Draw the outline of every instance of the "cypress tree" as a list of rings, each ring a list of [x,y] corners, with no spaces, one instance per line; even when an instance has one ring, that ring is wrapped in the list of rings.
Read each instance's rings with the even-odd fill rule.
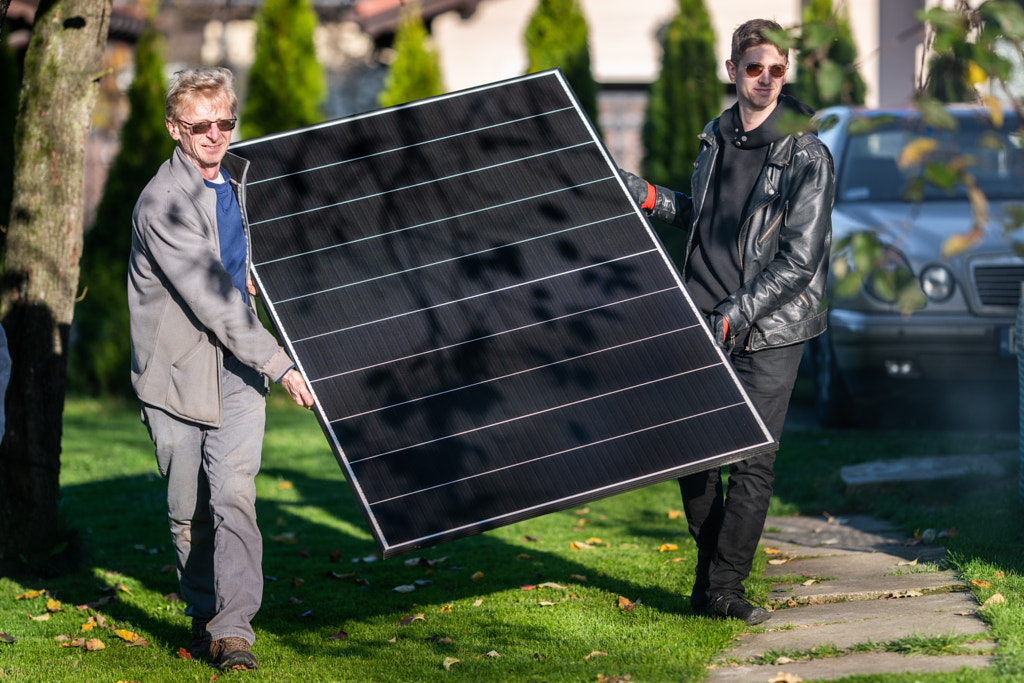
[[[651,86],[642,133],[645,155],[642,166],[642,175],[650,182],[688,192],[695,159],[699,148],[698,136],[707,122],[721,113],[724,89],[717,75],[714,34],[709,16],[702,0],[678,0],[679,11],[665,29],[662,42],[663,52],[660,74]]]
[[[528,60],[527,74],[554,68],[561,69],[584,110],[594,124],[598,124],[598,86],[592,75],[590,54],[588,42],[589,29],[578,0],[540,0],[529,21],[524,35]]]
[[[172,153],[175,143],[168,133],[164,121],[166,85],[161,37],[150,22],[140,37],[135,50],[135,75],[127,93],[131,111],[120,133],[120,150],[108,174],[93,228],[85,235],[79,288],[85,292],[75,308],[73,341],[69,363],[69,383],[78,392],[123,395],[130,395],[130,345],[126,287],[128,254],[131,246],[132,211],[139,195],[160,166]]]
[[[831,0],[811,0],[803,9],[801,33],[798,43],[797,68],[796,80],[790,85],[790,91],[793,96],[815,108],[821,108],[834,105],[860,105],[864,103],[866,92],[866,85],[856,68],[857,52],[849,19],[844,10],[835,11]]]
[[[246,99],[240,119],[240,135],[245,139],[284,131],[321,122],[323,118],[322,105],[326,96],[326,80],[323,69],[316,57],[314,34],[318,20],[309,0],[266,0],[256,16],[255,58],[247,78]]]
[[[426,27],[422,20],[418,2],[402,8],[402,17],[394,38],[394,46],[395,56],[378,99],[380,107],[388,107],[445,93],[437,52],[431,43]]]

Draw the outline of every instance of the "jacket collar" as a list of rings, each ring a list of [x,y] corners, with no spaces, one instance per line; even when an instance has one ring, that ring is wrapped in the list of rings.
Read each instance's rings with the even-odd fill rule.
[[[177,145],[171,159],[171,172],[185,188],[189,193],[196,193],[206,188],[204,180],[198,169],[192,161],[182,150],[180,145]],[[222,166],[226,169],[233,180],[243,184],[250,164],[248,160],[227,152],[222,161]]]

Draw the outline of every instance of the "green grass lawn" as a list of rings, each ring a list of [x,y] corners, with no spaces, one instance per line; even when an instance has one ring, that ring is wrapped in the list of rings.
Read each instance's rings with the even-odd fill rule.
[[[164,504],[164,483],[156,472],[151,446],[135,406],[80,400],[68,401],[63,436],[61,516],[86,558],[75,575],[46,579],[0,578],[0,630],[16,640],[0,643],[0,681],[207,681],[226,677],[281,681],[617,681],[695,681],[744,625],[692,617],[687,606],[696,549],[686,530],[676,483],[665,483],[424,550],[418,556],[433,563],[409,563],[415,554],[380,561],[365,523],[312,414],[286,406],[276,394],[271,399],[262,471],[257,480],[260,522],[265,541],[263,606],[255,620],[260,671],[219,675],[207,662],[178,658],[191,637],[178,592]],[[1016,440],[1001,436],[884,432],[805,432],[786,434],[778,465],[779,483],[771,514],[866,512],[894,519],[907,530],[958,528],[959,535],[945,540],[960,572],[989,584],[976,590],[981,600],[998,591],[1008,602],[988,616],[999,643],[997,671],[1009,682],[1024,672],[1024,587],[1020,579],[1024,557],[1016,482],[992,482],[976,489],[927,487],[846,498],[837,472],[842,464],[895,456],[1016,449]],[[761,578],[765,558],[759,556],[748,589],[754,600],[765,599],[771,586]],[[106,648],[96,651],[61,646],[59,636],[97,638]],[[991,672],[905,679],[927,681],[992,681]],[[47,596],[16,599],[36,589],[61,602],[59,611],[47,612]],[[139,635],[148,644],[129,646],[116,629]],[[106,623],[84,632],[91,616]],[[395,592],[395,586],[417,586],[413,592]],[[573,549],[572,542],[588,542],[593,548]]]

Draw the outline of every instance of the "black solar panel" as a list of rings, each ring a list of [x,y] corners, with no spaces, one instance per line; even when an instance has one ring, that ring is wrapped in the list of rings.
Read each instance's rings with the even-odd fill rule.
[[[608,154],[558,71],[551,71],[237,144],[231,151],[252,161],[246,198],[256,279],[269,313],[314,393],[319,421],[385,557],[748,457],[771,447],[772,439],[708,334],[655,234],[628,195]]]

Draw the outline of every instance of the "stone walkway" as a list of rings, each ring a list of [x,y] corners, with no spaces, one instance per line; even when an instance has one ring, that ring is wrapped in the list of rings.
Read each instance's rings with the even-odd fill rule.
[[[765,572],[768,577],[800,577],[802,582],[777,583],[769,601],[776,612],[758,631],[740,636],[732,649],[723,653],[704,679],[710,683],[765,683],[769,681],[830,680],[858,674],[952,671],[965,667],[979,669],[991,666],[993,644],[986,625],[975,613],[980,608],[966,586],[951,570],[940,570],[945,548],[925,545],[907,546],[905,537],[888,524],[868,517],[851,517],[843,520],[803,517],[769,517],[761,540],[765,547],[779,551]],[[943,656],[905,655],[888,652],[871,652],[829,657],[801,657],[816,648],[847,650],[855,646],[890,642],[913,635],[929,636],[966,635],[972,640],[966,645],[972,653]]]

